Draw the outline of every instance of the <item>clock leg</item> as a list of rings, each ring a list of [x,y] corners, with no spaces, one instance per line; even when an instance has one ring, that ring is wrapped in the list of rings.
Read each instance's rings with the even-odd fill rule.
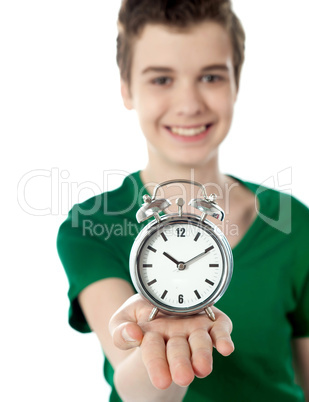
[[[207,307],[206,309],[205,307],[205,312],[209,318],[213,321],[215,321],[216,317],[215,319],[215,315],[212,310],[211,307]]]
[[[154,307],[151,312],[148,318],[148,321],[151,321],[155,319],[159,311],[157,307]]]

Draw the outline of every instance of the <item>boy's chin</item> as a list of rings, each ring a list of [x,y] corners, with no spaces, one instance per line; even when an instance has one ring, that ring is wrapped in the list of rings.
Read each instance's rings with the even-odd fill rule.
[[[180,157],[180,155],[179,155],[171,160],[170,158],[170,164],[175,166],[175,168],[182,169],[201,169],[205,167],[210,163],[213,158],[214,157],[209,157],[209,155],[203,155],[198,157],[194,157],[191,155]]]

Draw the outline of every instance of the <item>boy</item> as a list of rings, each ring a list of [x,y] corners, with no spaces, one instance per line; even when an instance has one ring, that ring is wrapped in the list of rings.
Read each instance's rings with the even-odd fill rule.
[[[228,0],[136,1],[123,1],[119,15],[118,60],[122,80],[121,89],[125,107],[136,110],[147,143],[149,160],[145,169],[129,176],[118,190],[91,199],[73,209],[59,231],[58,250],[70,282],[69,296],[71,301],[70,323],[74,328],[85,332],[91,329],[96,332],[105,353],[105,377],[112,387],[111,401],[139,401],[257,401],[263,400],[304,401],[304,393],[294,382],[291,341],[295,348],[296,363],[307,396],[309,382],[308,251],[305,245],[304,219],[309,224],[308,209],[292,198],[293,232],[288,235],[269,226],[257,216],[255,193],[257,186],[220,173],[217,150],[229,131],[238,90],[244,49],[244,32]],[[216,321],[212,322],[203,314],[181,319],[160,315],[152,322],[147,322],[151,306],[134,292],[128,270],[129,253],[136,233],[119,236],[113,232],[108,240],[87,230],[84,222],[91,220],[94,225],[123,225],[127,222],[135,223],[135,214],[141,203],[142,188],[151,194],[154,184],[175,178],[192,179],[192,170],[196,181],[207,184],[207,193],[221,193],[218,202],[228,214],[228,218],[235,230],[224,233],[233,249],[235,265],[234,278],[225,296],[216,304],[233,319],[236,350],[229,358],[221,358],[232,353],[234,347],[230,337],[232,326],[230,319],[215,307]],[[257,199],[259,211],[275,217],[279,207],[279,197],[287,197],[270,190],[262,193]],[[190,198],[191,187],[187,185],[181,189],[173,187],[165,189],[164,198]],[[216,348],[212,373],[212,346]]]

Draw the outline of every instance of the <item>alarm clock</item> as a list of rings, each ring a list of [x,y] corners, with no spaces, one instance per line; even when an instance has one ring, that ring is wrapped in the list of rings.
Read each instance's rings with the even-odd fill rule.
[[[147,194],[143,196],[144,203],[136,214],[136,219],[140,223],[148,219],[153,218],[141,231],[136,238],[133,244],[130,255],[130,275],[136,291],[152,304],[153,308],[148,321],[154,320],[159,311],[166,314],[181,316],[197,314],[205,311],[209,318],[214,321],[215,316],[211,308],[224,294],[231,280],[233,269],[233,258],[231,248],[225,236],[219,228],[206,218],[212,216],[220,221],[224,220],[224,212],[216,202],[216,195],[212,194],[208,197],[204,186],[200,183],[187,180],[170,180],[160,184],[155,187],[152,197]],[[202,198],[191,199],[188,204],[201,212],[201,214],[183,213],[185,202],[182,198],[177,198],[178,213],[163,213],[172,203],[168,199],[156,197],[159,188],[176,183],[184,183],[198,186],[202,191]]]

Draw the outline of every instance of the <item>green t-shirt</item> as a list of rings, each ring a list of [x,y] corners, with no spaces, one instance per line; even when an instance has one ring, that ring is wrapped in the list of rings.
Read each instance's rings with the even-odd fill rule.
[[[214,350],[213,372],[206,379],[195,379],[186,394],[185,401],[242,402],[278,401],[283,402],[304,401],[303,391],[295,384],[292,362],[291,339],[295,337],[309,337],[309,252],[307,232],[309,225],[309,209],[289,195],[251,183],[235,179],[255,193],[259,201],[259,214],[245,235],[233,250],[234,272],[229,288],[216,305],[230,317],[233,323],[232,337],[235,344],[235,351],[230,357],[223,357]],[[101,194],[73,207],[59,231],[57,242],[58,252],[69,281],[68,297],[70,301],[69,324],[81,333],[90,331],[77,299],[79,292],[93,282],[110,277],[122,278],[131,283],[129,271],[129,255],[134,239],[145,224],[137,224],[135,215],[142,202],[142,196],[146,193],[138,171],[126,177],[121,187],[113,191]],[[113,385],[113,368],[105,357],[104,366],[105,378],[112,388],[110,401],[121,401]]]

